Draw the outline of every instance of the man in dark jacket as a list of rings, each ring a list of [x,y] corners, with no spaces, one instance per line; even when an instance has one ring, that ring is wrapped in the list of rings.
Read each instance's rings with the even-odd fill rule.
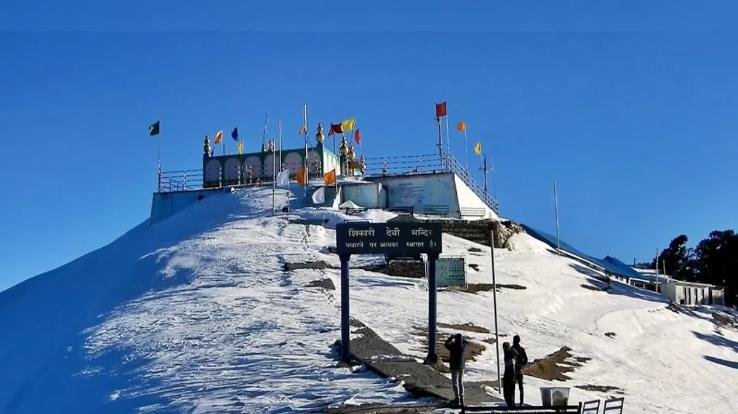
[[[453,403],[464,407],[464,394],[463,383],[464,357],[465,350],[469,343],[469,342],[465,340],[461,334],[456,334],[449,337],[445,342],[445,347],[449,350],[450,356],[450,368],[452,376],[452,385],[455,397]]]
[[[510,409],[514,407],[515,380],[517,359],[517,352],[510,346],[509,342],[503,342],[504,362],[505,367],[503,377],[503,395],[507,405]]]
[[[528,360],[527,355],[524,348],[520,344],[520,338],[518,334],[513,337],[513,342],[512,349],[516,351],[517,355],[516,364],[515,381],[518,385],[520,394],[520,404],[522,407],[524,400],[523,375],[523,370],[527,364]]]

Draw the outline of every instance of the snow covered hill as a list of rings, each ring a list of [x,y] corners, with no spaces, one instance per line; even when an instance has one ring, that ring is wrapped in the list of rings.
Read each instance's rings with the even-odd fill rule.
[[[152,227],[146,221],[109,245],[0,293],[0,413],[115,412],[315,411],[331,405],[377,402],[413,404],[402,386],[363,370],[338,367],[331,346],[339,337],[339,300],[334,291],[308,286],[317,279],[330,278],[339,287],[339,272],[333,268],[283,271],[284,263],[323,261],[338,266],[338,258],[326,250],[336,238],[332,229],[303,223],[310,218],[328,218],[328,227],[347,217],[332,211],[303,208],[286,215],[271,215],[271,189],[248,189],[214,194]],[[608,292],[603,291],[595,273],[572,260],[556,256],[543,244],[524,234],[514,236],[512,251],[495,251],[498,282],[508,286],[498,293],[501,341],[519,333],[531,359],[541,358],[565,346],[579,362],[563,384],[571,387],[574,400],[625,394],[627,412],[738,412],[738,332],[714,325],[708,312],[685,313],[652,294],[614,283]],[[423,280],[394,277],[362,270],[352,270],[352,314],[404,352],[421,358],[425,355],[424,336],[417,331],[427,323],[427,293]],[[492,330],[491,292],[470,293],[450,290],[439,292],[438,313],[441,334],[454,331],[451,325],[468,324]],[[444,254],[467,256],[471,283],[489,283],[489,248],[444,234]],[[496,379],[494,346],[487,343],[490,333],[465,332],[487,347],[480,357],[468,365],[467,380]],[[536,387],[562,383],[528,377],[526,399],[533,403],[539,398]],[[372,210],[362,217],[381,222],[392,215]],[[373,257],[356,257],[351,266],[376,261]]]

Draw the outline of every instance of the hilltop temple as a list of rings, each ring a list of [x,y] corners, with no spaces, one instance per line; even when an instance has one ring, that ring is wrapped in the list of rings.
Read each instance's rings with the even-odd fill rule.
[[[315,206],[350,206],[354,208],[374,208],[409,212],[413,214],[438,218],[474,220],[498,218],[498,204],[484,188],[475,183],[469,174],[451,154],[441,148],[439,153],[433,154],[368,158],[363,155],[357,157],[355,148],[345,137],[341,138],[338,151],[327,148],[322,124],[318,124],[315,135],[315,147],[306,145],[302,148],[286,149],[278,148],[274,140],[263,143],[259,152],[215,155],[208,136],[204,139],[201,170],[159,171],[157,191],[153,195],[151,222],[162,220],[213,191],[226,187],[238,186],[271,185],[280,171],[287,171],[292,181],[300,171],[307,171],[307,182],[305,186],[305,204]],[[325,203],[314,203],[311,194],[325,186]],[[333,171],[337,174],[336,183],[326,186],[323,181],[324,175]]]

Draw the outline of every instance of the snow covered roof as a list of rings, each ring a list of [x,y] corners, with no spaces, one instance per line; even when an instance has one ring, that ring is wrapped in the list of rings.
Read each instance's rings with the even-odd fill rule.
[[[611,273],[629,278],[636,277],[640,277],[639,273],[618,259],[611,256],[607,256],[603,259],[599,259],[589,255],[579,250],[562,240],[558,240],[558,244],[561,250],[601,267]],[[526,225],[522,224],[528,234],[545,243],[554,248],[557,248],[557,240],[555,236],[549,234]]]

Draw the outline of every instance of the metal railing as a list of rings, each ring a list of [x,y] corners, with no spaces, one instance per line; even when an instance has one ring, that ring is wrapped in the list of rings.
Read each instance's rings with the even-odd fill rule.
[[[453,172],[462,179],[462,180],[481,200],[497,214],[499,213],[499,202],[492,197],[483,188],[479,186],[469,174],[467,169],[463,167],[453,155],[449,153],[445,153],[445,165],[447,169]]]
[[[370,157],[366,158],[367,168],[366,166],[365,175],[371,176],[416,174],[423,173],[441,172],[445,170],[438,154],[424,154],[422,155],[396,156],[390,157]]]
[[[169,171],[160,171],[158,174],[157,189],[159,193],[165,193],[179,191],[197,190],[203,188],[203,173],[202,169],[193,169],[189,170]]]
[[[382,176],[405,175],[446,172],[454,172],[490,209],[499,214],[499,203],[475,182],[469,173],[452,154],[445,151],[443,155],[435,154],[383,157],[366,157],[367,166],[364,175],[371,176]],[[189,170],[167,171],[159,171],[157,188],[159,193],[203,189],[203,169],[191,169]]]

